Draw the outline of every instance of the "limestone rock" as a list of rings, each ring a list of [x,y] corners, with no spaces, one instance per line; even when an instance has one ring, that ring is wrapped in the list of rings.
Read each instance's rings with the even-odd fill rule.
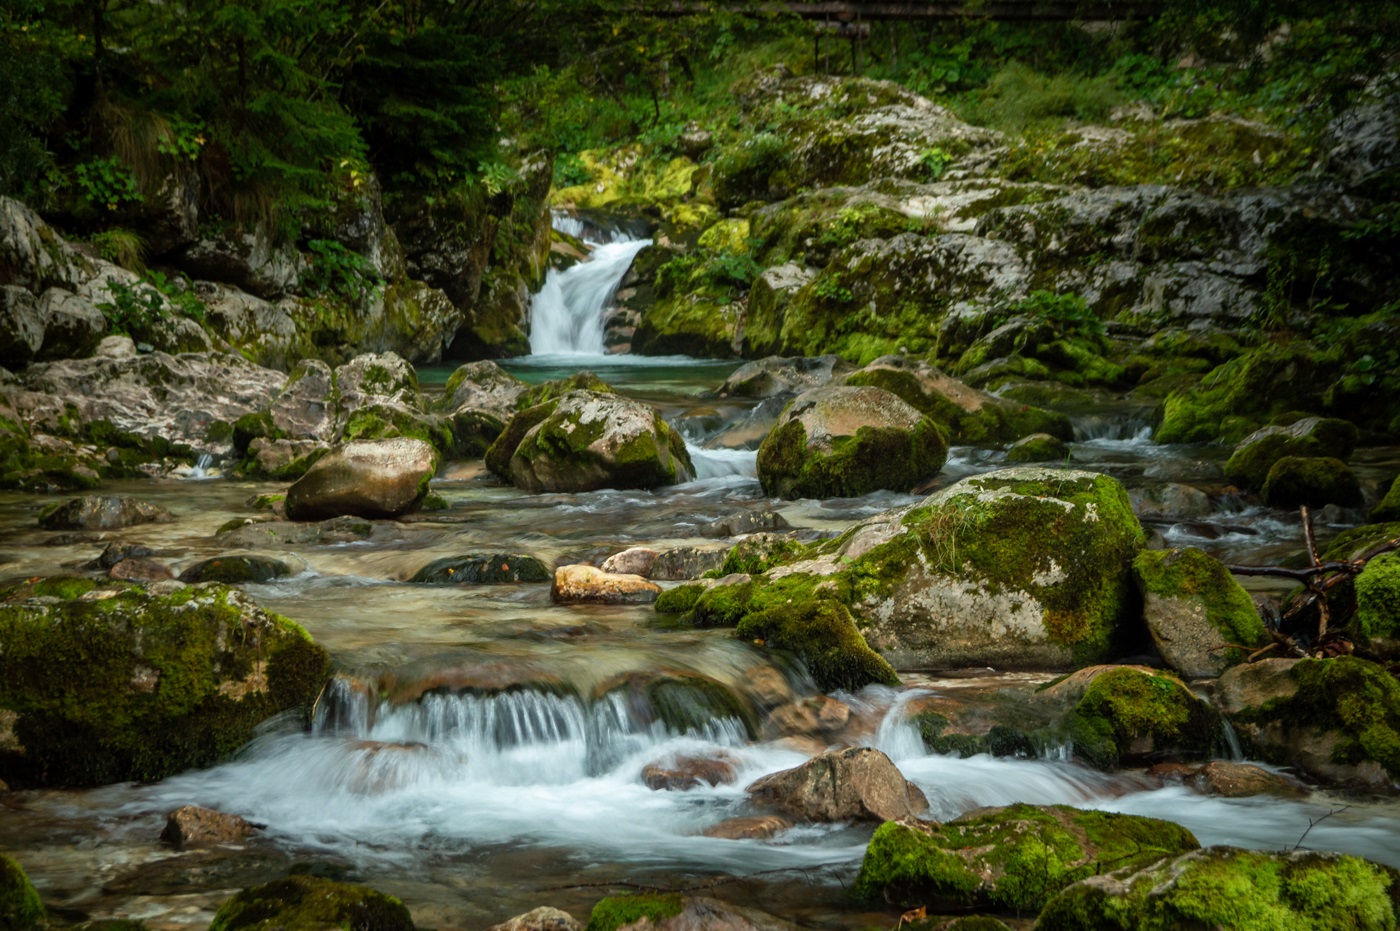
[[[1067,719],[1068,728],[1076,756],[1099,768],[1113,770],[1121,765],[1169,759],[1208,759],[1224,741],[1219,712],[1193,694],[1181,681],[1168,674],[1131,666],[1110,667],[1092,667],[1074,674],[1098,673],[1084,679],[1084,690]]]
[[[294,521],[316,521],[342,515],[352,515],[372,519],[395,518],[418,507],[427,493],[429,482],[437,468],[437,454],[429,444],[417,439],[392,439],[350,442],[319,460],[287,491],[286,514]]]
[[[292,247],[275,245],[268,234],[258,233],[231,233],[197,241],[184,248],[175,259],[176,264],[192,278],[225,282],[266,300],[275,300],[295,290],[304,269],[304,261]]]
[[[657,551],[648,547],[633,547],[610,556],[603,562],[600,568],[605,572],[617,574],[630,574],[650,578],[654,567],[660,555]]]
[[[1225,644],[1248,648],[1261,647],[1269,640],[1251,597],[1220,562],[1197,548],[1181,550],[1145,551],[1134,562],[1134,572],[1144,596],[1144,616],[1155,645],[1170,666],[1187,677],[1217,677],[1226,669],[1244,659],[1246,654]]]
[[[65,503],[46,508],[39,516],[39,526],[48,530],[99,530],[114,529],[148,523],[164,523],[173,521],[175,516],[165,509],[130,497],[110,495],[104,496],[90,495],[69,500]]]
[[[255,831],[255,826],[241,817],[187,804],[169,813],[165,827],[160,839],[180,850],[206,845],[236,842]]]
[[[906,490],[937,473],[946,460],[947,446],[936,424],[891,393],[878,388],[833,386],[808,390],[794,398],[758,451],[758,475],[766,493],[788,498],[856,496],[880,489]]]
[[[375,526],[365,519],[346,515],[315,523],[305,523],[288,520],[236,520],[218,530],[215,540],[222,546],[233,548],[269,548],[278,549],[298,545],[335,545],[369,539],[375,532]]]
[[[654,602],[660,593],[659,586],[637,575],[627,575],[608,573],[591,566],[581,565],[559,567],[555,572],[551,596],[556,603],[647,604]]]
[[[756,803],[770,805],[805,821],[828,822],[851,820],[882,821],[916,817],[928,809],[927,800],[918,788],[906,780],[885,754],[872,748],[854,748],[824,753],[794,769],[768,775],[750,785],[746,791]]]
[[[1034,433],[1019,440],[1007,450],[1007,460],[1012,463],[1047,462],[1064,461],[1068,456],[1068,447],[1056,437],[1043,433]]]
[[[462,365],[449,376],[440,407],[448,412],[466,408],[485,411],[507,421],[517,409],[517,401],[527,388],[526,384],[503,370],[495,362],[484,360]]]

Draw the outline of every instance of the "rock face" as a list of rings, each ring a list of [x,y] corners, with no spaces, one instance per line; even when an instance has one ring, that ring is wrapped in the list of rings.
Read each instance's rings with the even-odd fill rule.
[[[186,805],[170,813],[160,839],[180,850],[206,845],[235,842],[252,833],[256,829],[253,825],[241,817],[194,806]]]
[[[328,657],[296,624],[259,608],[238,591],[216,585],[185,586],[161,596],[128,587],[100,588],[88,579],[29,583],[5,593],[0,610],[0,706],[18,713],[15,731],[36,781],[46,784],[93,785],[125,780],[151,780],[221,760],[246,743],[258,722],[288,708],[308,708],[325,681]]]
[[[487,454],[487,464],[500,475],[527,491],[588,491],[603,488],[645,488],[687,481],[694,475],[694,467],[681,439],[650,406],[616,396],[592,391],[574,391],[519,412]],[[506,448],[513,443],[513,448],[506,460]]]
[[[437,468],[437,454],[431,446],[420,440],[400,438],[349,443],[316,462],[305,475],[288,489],[285,506],[288,518],[298,521],[318,521],[346,514],[372,519],[395,518],[418,507],[427,493],[429,482]]]
[[[1000,668],[1066,668],[1107,657],[1123,634],[1120,628],[1136,610],[1130,563],[1141,547],[1142,533],[1122,487],[1115,479],[1089,472],[1021,467],[969,478],[931,496],[914,510],[872,518],[841,539],[833,554],[854,559],[882,581],[857,594],[851,610],[863,623],[866,640],[898,668],[940,668],[985,664]],[[803,562],[786,567],[786,571],[802,571]]]
[[[905,490],[936,474],[946,461],[947,445],[936,423],[894,395],[879,388],[838,386],[812,389],[798,395],[784,411],[758,451],[758,475],[766,493],[787,498],[857,496],[880,489]]]
[[[1353,856],[1300,850],[1284,853],[1241,850],[1227,847],[1209,847],[1150,865],[1140,864],[1084,879],[1066,888],[1047,903],[1035,926],[1040,931],[1154,931],[1186,927],[1219,928],[1344,928],[1380,931],[1394,927],[1396,916],[1392,896],[1393,871]]]
[[[1064,887],[1096,874],[1108,864],[1135,869],[1200,846],[1186,828],[1157,819],[1056,806],[1018,804],[1002,808],[978,809],[943,825],[913,821],[889,822],[880,826],[869,844],[854,889],[859,897],[902,906],[925,905],[942,909],[988,906],[1033,913]]]
[[[629,575],[608,573],[591,566],[581,565],[562,566],[555,571],[551,595],[555,603],[646,604],[654,602],[660,593],[660,587],[638,575]]]
[[[131,497],[90,495],[73,499],[65,503],[47,508],[39,515],[39,526],[48,530],[99,530],[114,529],[148,523],[163,523],[175,520],[175,516],[165,509]]]
[[[955,442],[972,445],[986,445],[1016,440],[1035,434],[1049,434],[1052,439],[1062,441],[1073,439],[1072,426],[1066,416],[1029,405],[1012,402],[970,387],[926,362],[904,356],[882,356],[844,379],[844,384],[875,386],[894,393],[907,403],[946,426]],[[1058,453],[1049,457],[1064,459],[1062,446]]]
[[[415,926],[407,909],[399,900],[365,886],[353,885],[307,875],[294,875],[286,878],[243,890],[220,907],[210,927],[212,931],[236,931],[269,927],[300,928],[353,927],[385,931],[415,931]]]
[[[768,775],[751,784],[747,790],[753,802],[774,807],[803,821],[830,822],[851,820],[878,821],[917,817],[928,809],[927,799],[918,788],[906,780],[885,754],[872,748],[854,748],[824,753],[794,769]]]
[[[1372,790],[1400,789],[1400,682],[1378,665],[1351,656],[1332,659],[1266,660],[1234,667],[1221,676],[1216,688],[1216,704],[1232,723],[1247,753],[1258,759],[1294,767],[1318,781]]]
[[[1144,596],[1144,615],[1155,646],[1170,666],[1187,677],[1215,677],[1246,657],[1242,649],[1222,648],[1226,643],[1248,648],[1264,646],[1268,637],[1251,598],[1220,562],[1197,548],[1181,550],[1145,551],[1134,560],[1133,569]]]

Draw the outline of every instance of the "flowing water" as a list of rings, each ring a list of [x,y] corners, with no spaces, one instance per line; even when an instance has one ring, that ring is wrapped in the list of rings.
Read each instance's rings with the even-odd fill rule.
[[[785,502],[766,498],[755,479],[754,442],[732,439],[753,405],[706,398],[736,363],[602,356],[600,316],[641,240],[617,241],[579,227],[597,242],[593,260],[551,277],[534,306],[532,356],[507,363],[518,376],[534,382],[591,367],[620,390],[654,404],[683,432],[697,465],[698,479],[669,489],[528,495],[490,479],[479,463],[458,463],[434,483],[450,508],[379,526],[369,541],[280,553],[299,569],[292,578],[247,588],[261,604],[299,620],[332,653],[340,675],[318,702],[312,728],[277,719],[232,762],[147,785],[0,793],[3,846],[22,861],[48,902],[68,915],[140,917],[156,928],[199,928],[234,890],[300,869],[370,883],[405,900],[421,927],[482,928],[539,905],[556,905],[583,917],[597,899],[643,884],[706,891],[820,928],[890,925],[895,915],[861,913],[846,892],[869,836],[869,826],[798,826],[766,841],[705,838],[703,829],[747,812],[743,787],[756,777],[801,763],[811,745],[763,736],[769,707],[814,693],[806,673],[720,631],[657,628],[649,607],[555,607],[545,586],[419,586],[404,581],[436,557],[479,552],[525,552],[550,562],[601,559],[628,546],[715,545],[705,525],[751,511],[778,510],[795,527],[827,532],[916,498],[890,491],[857,499]],[[853,712],[838,741],[880,747],[926,794],[938,820],[984,805],[1060,803],[1169,818],[1191,828],[1202,841],[1281,850],[1295,845],[1349,851],[1400,867],[1400,808],[1394,800],[1340,797],[1220,799],[1157,783],[1138,773],[1104,774],[1077,766],[1062,752],[1037,761],[930,755],[906,715],[910,701],[929,693],[966,696],[1001,688],[1031,688],[1048,676],[989,674],[979,679],[908,677],[907,687],[840,695]],[[1078,420],[1073,464],[1113,474],[1135,489],[1170,480],[1210,491],[1212,509],[1191,519],[1148,522],[1174,545],[1199,545],[1231,562],[1267,562],[1299,550],[1302,535],[1292,516],[1221,496],[1221,450],[1152,444],[1141,408],[1110,404]],[[107,537],[141,541],[176,568],[220,552],[212,532],[230,518],[246,516],[249,496],[281,489],[267,484],[188,480],[122,484],[113,489],[167,506],[177,521],[102,535],[56,535],[35,529],[42,497],[0,492],[0,578],[9,579],[66,571],[98,554]],[[266,827],[250,841],[209,851],[176,853],[156,842],[166,812],[186,803],[237,813]],[[733,785],[653,792],[641,779],[643,766],[695,755],[723,757],[738,771]],[[958,448],[950,455],[945,481],[1006,465],[1004,452]],[[1363,480],[1376,482],[1396,466],[1396,450],[1367,450],[1356,457]],[[1360,520],[1360,514],[1328,511],[1320,524],[1325,534]],[[441,383],[447,372],[424,370],[424,381]],[[215,474],[216,464],[204,463],[190,476]]]

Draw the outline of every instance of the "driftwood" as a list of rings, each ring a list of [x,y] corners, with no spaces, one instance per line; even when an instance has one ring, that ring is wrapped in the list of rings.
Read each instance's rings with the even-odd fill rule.
[[[1249,662],[1271,655],[1324,657],[1351,653],[1351,642],[1334,624],[1334,620],[1344,625],[1354,609],[1354,599],[1348,599],[1345,616],[1335,619],[1329,597],[1343,586],[1350,586],[1371,559],[1385,553],[1400,550],[1400,537],[1393,538],[1369,549],[1353,559],[1323,562],[1319,556],[1310,509],[1304,505],[1300,510],[1310,565],[1298,569],[1276,566],[1246,566],[1230,565],[1226,567],[1232,574],[1288,578],[1302,583],[1306,590],[1287,602],[1276,617],[1266,618],[1269,632],[1274,642],[1258,650],[1227,643],[1222,648],[1232,647],[1249,653]],[[1287,631],[1296,627],[1298,619],[1315,608],[1317,614],[1316,634],[1300,643],[1301,632],[1292,634]]]

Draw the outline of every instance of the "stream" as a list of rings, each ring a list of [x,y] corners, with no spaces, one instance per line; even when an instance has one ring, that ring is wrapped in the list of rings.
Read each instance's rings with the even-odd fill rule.
[[[677,887],[708,884],[709,893],[814,927],[891,926],[897,913],[864,911],[846,892],[870,835],[870,826],[800,825],[765,841],[704,838],[702,829],[747,812],[743,788],[756,777],[801,764],[809,752],[793,739],[762,739],[763,692],[815,693],[806,673],[718,630],[665,630],[650,607],[554,606],[547,585],[420,586],[404,580],[436,558],[478,552],[528,553],[548,563],[600,560],[630,546],[714,545],[704,526],[746,512],[777,510],[793,527],[828,533],[916,497],[888,491],[855,499],[782,501],[764,496],[755,477],[755,443],[733,444],[754,402],[707,398],[739,362],[602,355],[602,311],[643,240],[577,227],[595,245],[592,260],[551,275],[533,304],[532,355],[503,363],[516,376],[535,383],[589,368],[623,393],[656,405],[687,439],[699,477],[668,489],[530,495],[496,481],[479,462],[455,462],[433,483],[450,507],[382,525],[368,541],[277,553],[300,569],[289,579],[246,588],[260,604],[298,620],[332,654],[339,676],[320,699],[312,729],[276,719],[233,761],[152,784],[0,793],[3,848],[22,863],[48,903],[65,914],[142,919],[152,928],[202,929],[232,892],[294,869],[367,883],[403,899],[420,928],[482,928],[545,904],[585,919],[594,901],[637,884]],[[1204,844],[1346,851],[1400,868],[1400,800],[1315,792],[1305,800],[1208,797],[1128,771],[1108,775],[1074,764],[1062,751],[1029,760],[929,755],[903,710],[912,694],[1032,687],[1052,676],[987,672],[941,678],[910,674],[901,688],[872,687],[842,698],[854,712],[841,740],[883,749],[928,797],[935,820],[987,805],[1060,803],[1170,819],[1189,827]],[[1170,545],[1201,547],[1228,562],[1265,564],[1302,549],[1297,517],[1221,494],[1224,448],[1154,445],[1142,408],[1107,400],[1076,419],[1073,466],[1112,474],[1133,490],[1176,481],[1208,492],[1211,510],[1189,519],[1144,521]],[[148,544],[174,569],[220,553],[213,532],[227,520],[248,515],[247,499],[284,486],[213,479],[114,483],[103,491],[133,495],[171,509],[177,521],[108,534]],[[3,491],[0,501],[0,579],[60,573],[94,557],[104,544],[87,535],[56,535],[35,527],[43,496]],[[177,853],[157,841],[167,812],[187,803],[239,814],[266,828],[244,844]],[[736,763],[736,784],[653,792],[640,779],[643,766],[680,755],[719,753]],[[944,483],[1007,465],[1003,451],[955,447],[942,476]],[[1362,482],[1375,484],[1396,470],[1400,449],[1360,449],[1352,463]],[[715,706],[684,682],[717,681],[737,696],[743,715]],[[1361,513],[1327,509],[1318,520],[1324,538],[1362,521]],[[451,367],[420,369],[424,390],[441,390]],[[1253,591],[1278,591],[1267,581],[1249,580]]]

